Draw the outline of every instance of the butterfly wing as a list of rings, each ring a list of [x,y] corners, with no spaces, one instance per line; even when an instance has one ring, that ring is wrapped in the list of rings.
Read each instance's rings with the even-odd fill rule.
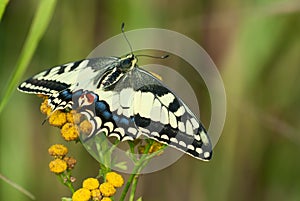
[[[88,59],[74,62],[51,68],[36,75],[20,84],[18,88],[21,92],[36,94],[41,94],[49,96],[49,104],[53,110],[62,109],[67,107],[80,110],[92,124],[93,128],[90,134],[82,140],[88,140],[98,133],[103,132],[108,136],[113,136],[122,141],[127,140],[133,140],[139,137],[141,134],[176,148],[197,158],[204,160],[210,160],[212,153],[212,148],[210,140],[204,128],[200,122],[184,103],[184,102],[158,80],[148,72],[136,67],[127,73],[114,85],[108,89],[99,88],[99,83],[106,75],[108,71],[120,66],[119,58],[115,57],[102,57],[104,58]]]
[[[86,59],[69,63],[62,65],[53,67],[47,70],[43,71],[21,83],[18,87],[18,90],[25,93],[46,95],[49,96],[49,104],[53,110],[62,109],[72,106],[72,95],[75,91],[80,89],[93,90],[96,88],[97,83],[94,83],[110,68],[112,68],[116,65],[119,58],[115,57],[100,57],[102,58]]]
[[[162,83],[156,78],[148,72],[140,68],[136,67],[131,71],[130,80],[134,80],[133,84],[135,93],[133,103],[134,122],[139,131],[144,135],[148,137],[176,148],[196,158],[204,160],[209,160],[212,155],[212,146],[208,135],[202,124],[190,110],[186,104]]]

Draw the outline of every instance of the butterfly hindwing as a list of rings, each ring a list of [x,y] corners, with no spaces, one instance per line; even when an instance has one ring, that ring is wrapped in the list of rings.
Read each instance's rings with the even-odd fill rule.
[[[200,158],[204,160],[210,160],[212,153],[212,146],[206,131],[200,122],[179,97],[178,97],[162,83],[156,78],[153,75],[142,69],[137,67],[131,71],[130,80],[135,80],[133,81],[135,91],[133,108],[134,112],[134,121],[139,131],[141,131],[143,135],[174,147],[191,155],[196,158]]]
[[[96,91],[87,91],[79,90],[73,94],[73,108],[85,116],[92,125],[92,131],[87,135],[82,135],[81,138],[84,142],[91,139],[98,134],[102,132],[109,137],[116,137],[119,141],[132,140],[136,139],[135,135],[137,130],[135,126],[132,118],[128,118],[126,113],[120,112],[120,108],[116,107],[116,105],[119,106],[119,100],[120,94],[115,91],[102,91],[104,90]],[[135,132],[132,132],[134,128]]]

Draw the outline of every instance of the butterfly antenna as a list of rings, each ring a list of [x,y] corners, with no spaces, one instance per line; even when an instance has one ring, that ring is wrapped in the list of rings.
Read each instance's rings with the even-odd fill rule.
[[[169,55],[158,56],[148,55],[141,54],[140,55],[136,55],[137,57],[141,57],[141,56],[143,57],[147,57],[159,59],[165,59],[169,57]]]
[[[132,54],[133,54],[133,50],[131,45],[126,35],[124,30],[125,24],[126,23],[122,22],[121,29],[121,31],[130,48]],[[160,59],[164,59],[170,56],[168,55],[158,56],[146,55],[140,54],[142,55],[135,55],[140,57],[141,56],[153,58]]]
[[[123,35],[129,46],[132,54],[133,54],[133,50],[131,45],[124,31],[125,23],[123,22],[121,26],[121,30]]]

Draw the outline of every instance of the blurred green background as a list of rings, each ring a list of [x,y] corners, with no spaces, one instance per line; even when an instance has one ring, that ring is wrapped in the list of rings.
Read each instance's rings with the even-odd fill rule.
[[[65,0],[57,1],[52,18],[21,81],[40,71],[52,66],[84,58],[98,45],[105,40],[120,33],[120,24],[126,21],[126,30],[151,27],[169,29],[184,34],[194,40],[206,50],[219,69],[224,81],[227,95],[227,117],[223,133],[214,151],[213,159],[207,163],[185,156],[171,166],[158,172],[142,176],[138,188],[137,198],[142,195],[144,201],[165,200],[180,201],[184,200],[195,201],[257,200],[276,201],[288,200],[295,201],[300,200],[300,120],[299,116],[300,106],[300,3],[296,0],[217,1],[181,0],[166,1],[162,0],[142,1],[132,0],[128,1]],[[70,196],[68,190],[59,183],[56,178],[48,169],[48,163],[51,159],[46,152],[52,143],[64,143],[59,134],[59,130],[40,123],[46,118],[39,112],[40,98],[22,94],[15,90],[0,116],[0,173],[33,193],[38,200],[59,200],[64,196]],[[40,0],[10,1],[0,23],[0,92],[2,100],[28,32]],[[83,178],[97,175],[97,164],[80,144],[69,143],[71,154],[79,160],[74,172],[79,184]],[[1,180],[0,180],[0,200],[30,200],[24,195]],[[209,125],[210,117],[210,106],[209,97],[205,88],[196,95],[200,97],[201,119],[205,125]]]

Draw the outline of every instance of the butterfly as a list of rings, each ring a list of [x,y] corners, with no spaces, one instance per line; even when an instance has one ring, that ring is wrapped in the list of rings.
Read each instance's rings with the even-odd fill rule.
[[[166,144],[194,157],[201,160],[207,161],[211,159],[212,155],[212,144],[207,132],[202,124],[183,101],[169,89],[157,78],[147,71],[141,68],[137,64],[137,57],[132,53],[122,57],[104,57],[85,59],[53,67],[39,73],[21,83],[18,87],[19,91],[31,94],[39,94],[48,96],[48,104],[53,111],[65,109],[77,109],[91,122],[93,126],[92,130],[87,139],[92,137],[103,131],[109,137],[116,137],[119,141],[134,140],[142,136],[153,139],[161,143]]]

